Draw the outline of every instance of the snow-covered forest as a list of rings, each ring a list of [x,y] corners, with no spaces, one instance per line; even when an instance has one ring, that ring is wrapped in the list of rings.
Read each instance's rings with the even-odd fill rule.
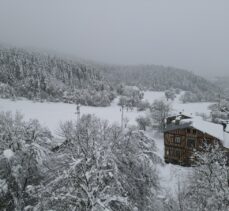
[[[101,66],[102,71],[105,77],[114,84],[118,84],[120,81],[128,85],[140,87],[144,90],[163,91],[173,88],[174,89],[179,89],[187,92],[185,96],[185,101],[188,102],[213,101],[217,99],[217,94],[224,89],[220,90],[219,91],[219,87],[213,83],[212,83],[201,77],[196,75],[191,72],[184,70],[176,68],[153,65],[148,65],[126,66],[110,66]]]
[[[90,62],[81,62],[47,54],[25,50],[17,48],[8,48],[0,47],[0,97],[7,98],[26,97],[26,98],[39,101],[44,100],[56,102],[58,101],[70,103],[79,103],[83,105],[100,106],[108,106],[116,95],[120,94],[121,87],[128,85],[137,87],[142,90],[163,91],[174,89],[186,91],[181,99],[185,102],[216,101],[219,93],[224,90],[203,78],[192,73],[184,70],[168,67],[152,65],[124,66],[117,66],[103,65]]]
[[[25,97],[32,100],[37,100],[60,101],[70,103],[79,103],[84,105],[103,106],[107,106],[114,98],[114,94],[110,85],[99,72],[92,67],[66,59],[61,59],[60,57],[43,54],[36,52],[36,53],[16,48],[0,48],[0,96],[6,98]]]

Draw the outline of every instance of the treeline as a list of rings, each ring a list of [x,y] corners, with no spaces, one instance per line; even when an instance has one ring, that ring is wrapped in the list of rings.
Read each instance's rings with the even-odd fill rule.
[[[219,87],[201,77],[187,71],[179,69],[161,66],[151,65],[121,66],[112,66],[93,63],[80,62],[73,60],[64,59],[57,56],[52,56],[36,52],[32,52],[17,48],[6,48],[0,47],[0,97],[10,98],[23,97],[34,100],[39,100],[58,101],[70,103],[79,103],[83,105],[102,106],[108,106],[118,93],[121,86],[132,86],[140,88],[140,90],[165,91],[172,88],[187,91],[182,99],[184,102],[213,101],[217,99],[219,92]]]
[[[147,65],[125,66],[115,66],[101,65],[99,68],[102,70],[104,77],[110,81],[114,86],[121,83],[132,86],[136,86],[144,90],[163,91],[171,89],[171,88],[186,91],[190,94],[185,95],[185,102],[210,101],[215,101],[219,92],[219,88],[217,86],[203,78],[185,70],[168,67],[153,65]]]
[[[54,56],[31,52],[16,48],[0,48],[0,96],[6,98],[25,97],[29,99],[36,100],[61,101],[71,103],[79,103],[84,105],[101,106],[108,106],[114,97],[114,94],[112,88],[99,72],[92,67],[81,63],[77,63],[72,61]]]

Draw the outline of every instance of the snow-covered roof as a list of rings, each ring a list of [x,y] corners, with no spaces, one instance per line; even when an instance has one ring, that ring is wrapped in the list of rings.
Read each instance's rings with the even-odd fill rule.
[[[196,118],[188,119],[181,120],[181,124],[183,123],[187,123],[189,122],[192,127],[203,132],[208,134],[222,141],[224,140],[224,133],[223,126],[219,124],[217,124],[210,122],[202,120],[200,117],[194,117]]]
[[[195,118],[189,119],[187,119],[181,120],[181,123],[185,123],[189,122],[192,127],[203,132],[208,134],[220,140],[222,143],[224,147],[229,149],[229,134],[226,129],[226,131],[224,131],[223,125],[205,121],[200,118],[196,117]],[[229,129],[229,126],[227,126],[227,129]]]
[[[229,149],[229,133],[225,132],[224,133],[224,140],[222,142],[223,146]]]
[[[212,136],[218,139],[222,142],[223,146],[229,149],[229,124],[224,131],[223,125],[210,122],[202,120],[202,118],[200,117],[194,116],[187,119],[180,119],[180,115],[175,119],[180,121],[178,125],[174,124],[174,120],[173,123],[173,124],[166,126],[168,127],[164,130],[173,130],[179,128],[183,128],[192,127],[202,132]],[[183,112],[182,115],[184,115]]]
[[[182,111],[182,112],[177,113],[179,112],[172,113],[174,114],[170,116],[167,117],[169,118],[178,117],[178,116],[182,117],[183,116],[191,118],[196,117],[191,113],[190,113]]]

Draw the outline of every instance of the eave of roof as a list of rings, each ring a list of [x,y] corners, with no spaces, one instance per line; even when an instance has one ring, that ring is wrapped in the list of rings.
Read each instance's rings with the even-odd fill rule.
[[[165,132],[179,129],[183,129],[192,127],[202,132],[218,139],[222,141],[224,141],[224,137],[223,126],[218,124],[216,124],[209,122],[201,120],[198,118],[194,119],[184,119],[180,121],[180,124],[171,124],[167,125],[164,131],[166,131]]]

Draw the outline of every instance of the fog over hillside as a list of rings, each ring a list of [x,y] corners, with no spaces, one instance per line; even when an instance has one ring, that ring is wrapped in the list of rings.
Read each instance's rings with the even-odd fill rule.
[[[2,82],[0,92],[1,96],[8,97],[24,97],[31,99],[68,102],[69,103],[79,103],[83,105],[104,106],[108,106],[110,103],[119,92],[120,86],[136,86],[142,90],[163,91],[171,89],[178,89],[184,91],[190,92],[191,96],[187,100],[188,102],[209,101],[216,101],[219,93],[219,87],[201,77],[194,74],[188,71],[175,68],[153,65],[138,65],[132,66],[104,65],[83,60],[79,61],[49,54],[36,52],[25,50],[18,48],[0,48],[0,82]]]
[[[47,0],[35,1],[25,0],[15,1],[1,0],[0,5],[0,42],[8,43],[21,47],[32,47],[44,49],[48,49],[82,58],[110,64],[134,65],[139,64],[151,64],[171,66],[192,71],[200,75],[209,76],[228,75],[229,65],[229,60],[224,58],[229,54],[229,29],[228,25],[229,13],[229,0],[223,0],[219,1],[211,0],[194,0],[190,1],[172,0],[159,1],[153,0],[118,0],[114,1],[100,0],[95,1],[85,0],[70,0],[66,1],[58,0]]]

